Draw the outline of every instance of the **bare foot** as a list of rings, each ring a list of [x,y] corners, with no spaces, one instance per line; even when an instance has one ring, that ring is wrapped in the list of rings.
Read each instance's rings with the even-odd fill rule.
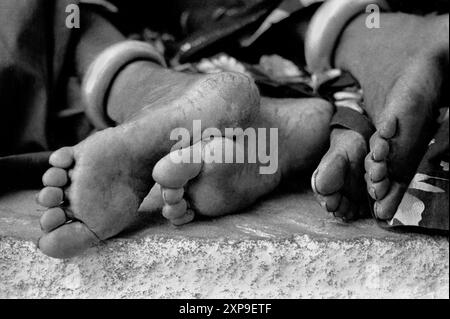
[[[375,200],[374,213],[379,219],[388,219],[392,218],[432,136],[439,107],[448,102],[448,95],[444,96],[448,82],[449,36],[449,15],[435,16],[437,15],[421,16],[394,13],[385,13],[381,15],[382,27],[378,29],[368,29],[365,25],[365,16],[357,17],[344,32],[336,52],[336,62],[337,66],[350,71],[360,82],[364,92],[365,109],[378,131],[370,138],[370,151],[365,160],[365,178],[369,195]]]
[[[440,73],[443,69],[448,71],[448,56],[440,57],[436,56],[415,62],[406,70],[404,75],[398,79],[387,98],[385,107],[376,121],[377,132],[370,138],[370,151],[365,160],[367,189],[371,198],[375,200],[374,213],[379,219],[391,219],[394,215],[406,189],[411,181],[433,135],[437,126],[436,121],[439,107],[442,100],[441,92],[446,86]]]
[[[332,112],[331,105],[325,101],[316,99],[262,99],[260,115],[252,126],[256,128],[278,128],[279,136],[279,169],[273,174],[260,174],[260,167],[266,165],[259,162],[251,163],[248,159],[243,163],[212,163],[206,158],[211,154],[220,153],[225,160],[226,151],[232,149],[234,153],[246,154],[250,145],[240,143],[239,139],[233,140],[226,138],[215,138],[209,141],[204,140],[191,147],[183,149],[182,152],[189,154],[200,151],[202,155],[202,163],[184,163],[178,164],[173,161],[170,154],[159,161],[155,166],[153,173],[154,180],[161,185],[162,193],[165,204],[162,214],[175,225],[179,225],[192,221],[195,213],[207,216],[218,216],[237,212],[251,204],[277,187],[281,179],[295,172],[302,173],[313,166],[323,153],[328,143],[329,133],[328,129]],[[272,150],[266,150],[267,155]]]
[[[350,221],[356,219],[365,213],[364,205],[367,204],[363,177],[364,171],[364,158],[368,152],[368,148],[362,135],[349,129],[342,129],[334,128],[331,134],[330,147],[328,151],[322,159],[311,180],[312,188],[321,206],[336,217],[346,221]]]
[[[169,152],[175,142],[169,139],[171,130],[178,127],[189,129],[192,135],[193,120],[202,120],[202,127],[215,127],[219,128],[239,126],[246,127],[254,120],[259,108],[259,96],[256,88],[249,78],[239,74],[223,73],[212,75],[189,75],[163,70],[159,73],[157,88],[149,91],[147,96],[142,99],[146,106],[123,124],[97,133],[73,147],[65,147],[53,153],[49,159],[52,166],[43,177],[44,187],[38,195],[38,203],[50,209],[41,216],[41,226],[44,233],[37,244],[43,253],[56,258],[68,258],[79,254],[90,247],[117,234],[139,219],[138,208],[153,185],[152,170],[157,161]],[[157,86],[153,82],[149,85]]]

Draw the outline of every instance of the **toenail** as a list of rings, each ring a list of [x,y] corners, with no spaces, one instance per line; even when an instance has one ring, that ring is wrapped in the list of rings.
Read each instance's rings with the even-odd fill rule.
[[[37,249],[40,249],[39,245],[40,239],[41,241],[42,236],[38,238],[35,243]]]
[[[374,161],[376,161],[374,152],[372,150],[371,155],[371,159]]]
[[[377,218],[379,218],[379,206],[378,202],[375,202],[374,207],[374,213]]]
[[[317,170],[313,173],[311,181],[311,186],[314,193],[319,194],[319,193],[316,186],[316,178],[318,174],[318,169],[315,169]]]
[[[374,187],[370,187],[370,192],[372,197],[376,200],[378,200],[378,199],[375,188]]]

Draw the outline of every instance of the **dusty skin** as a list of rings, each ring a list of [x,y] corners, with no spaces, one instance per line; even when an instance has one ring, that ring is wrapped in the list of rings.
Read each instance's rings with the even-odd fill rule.
[[[80,254],[86,249],[117,234],[139,218],[137,211],[141,203],[154,184],[152,177],[152,170],[157,161],[169,152],[174,142],[169,139],[171,129],[178,127],[191,128],[193,120],[200,120],[207,126],[222,129],[226,127],[247,127],[258,113],[259,105],[259,94],[252,81],[245,76],[233,73],[224,73],[212,75],[188,75],[162,69],[152,76],[158,79],[156,87],[154,80],[145,96],[142,100],[144,107],[134,115],[126,119],[123,124],[99,132],[73,147],[62,148],[51,155],[50,163],[53,167],[43,176],[44,187],[38,195],[38,202],[49,209],[41,217],[41,226],[44,233],[37,244],[44,254],[57,258],[67,258]]]
[[[159,161],[155,166],[153,173],[153,179],[160,185],[164,202],[163,215],[175,225],[179,225],[192,221],[195,213],[207,216],[218,216],[237,212],[242,209],[249,206],[261,197],[269,193],[278,186],[283,177],[307,178],[304,172],[311,168],[316,163],[328,145],[329,137],[329,125],[332,113],[332,107],[327,101],[316,99],[276,99],[262,98],[260,114],[253,125],[258,128],[278,128],[279,134],[279,168],[275,174],[260,174],[260,162],[250,163],[247,157],[244,163],[212,163],[175,163],[169,154]],[[242,143],[237,139],[233,140],[228,138],[215,138],[208,141],[202,141],[181,151],[191,155],[200,148],[203,156],[217,152],[225,159],[225,152],[231,150],[236,154],[240,152],[247,155],[248,142]]]

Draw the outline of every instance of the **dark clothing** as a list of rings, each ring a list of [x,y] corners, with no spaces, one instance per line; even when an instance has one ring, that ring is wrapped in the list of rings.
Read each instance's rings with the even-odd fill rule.
[[[46,165],[46,155],[35,153],[49,151],[60,145],[56,143],[57,129],[56,114],[62,107],[61,103],[65,91],[64,71],[70,58],[70,42],[73,32],[65,26],[66,12],[66,6],[77,1],[67,0],[1,0],[0,5],[0,120],[0,176],[3,186],[11,187],[17,178],[16,173],[22,173],[30,167],[29,163],[37,164],[38,172],[31,168],[32,177],[38,175]],[[17,161],[13,166],[14,158],[19,155]]]

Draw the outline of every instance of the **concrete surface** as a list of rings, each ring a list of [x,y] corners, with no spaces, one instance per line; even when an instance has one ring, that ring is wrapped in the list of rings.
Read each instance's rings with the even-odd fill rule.
[[[336,221],[321,210],[309,193],[287,193],[274,195],[241,214],[213,220],[203,220],[178,228],[169,225],[155,212],[142,212],[145,221],[143,227],[133,229],[79,257],[68,260],[57,260],[46,257],[36,249],[34,243],[40,234],[38,220],[41,213],[34,201],[35,191],[21,191],[0,196],[0,298],[449,298],[449,246],[448,237],[388,232],[380,228],[371,219],[348,224]]]

